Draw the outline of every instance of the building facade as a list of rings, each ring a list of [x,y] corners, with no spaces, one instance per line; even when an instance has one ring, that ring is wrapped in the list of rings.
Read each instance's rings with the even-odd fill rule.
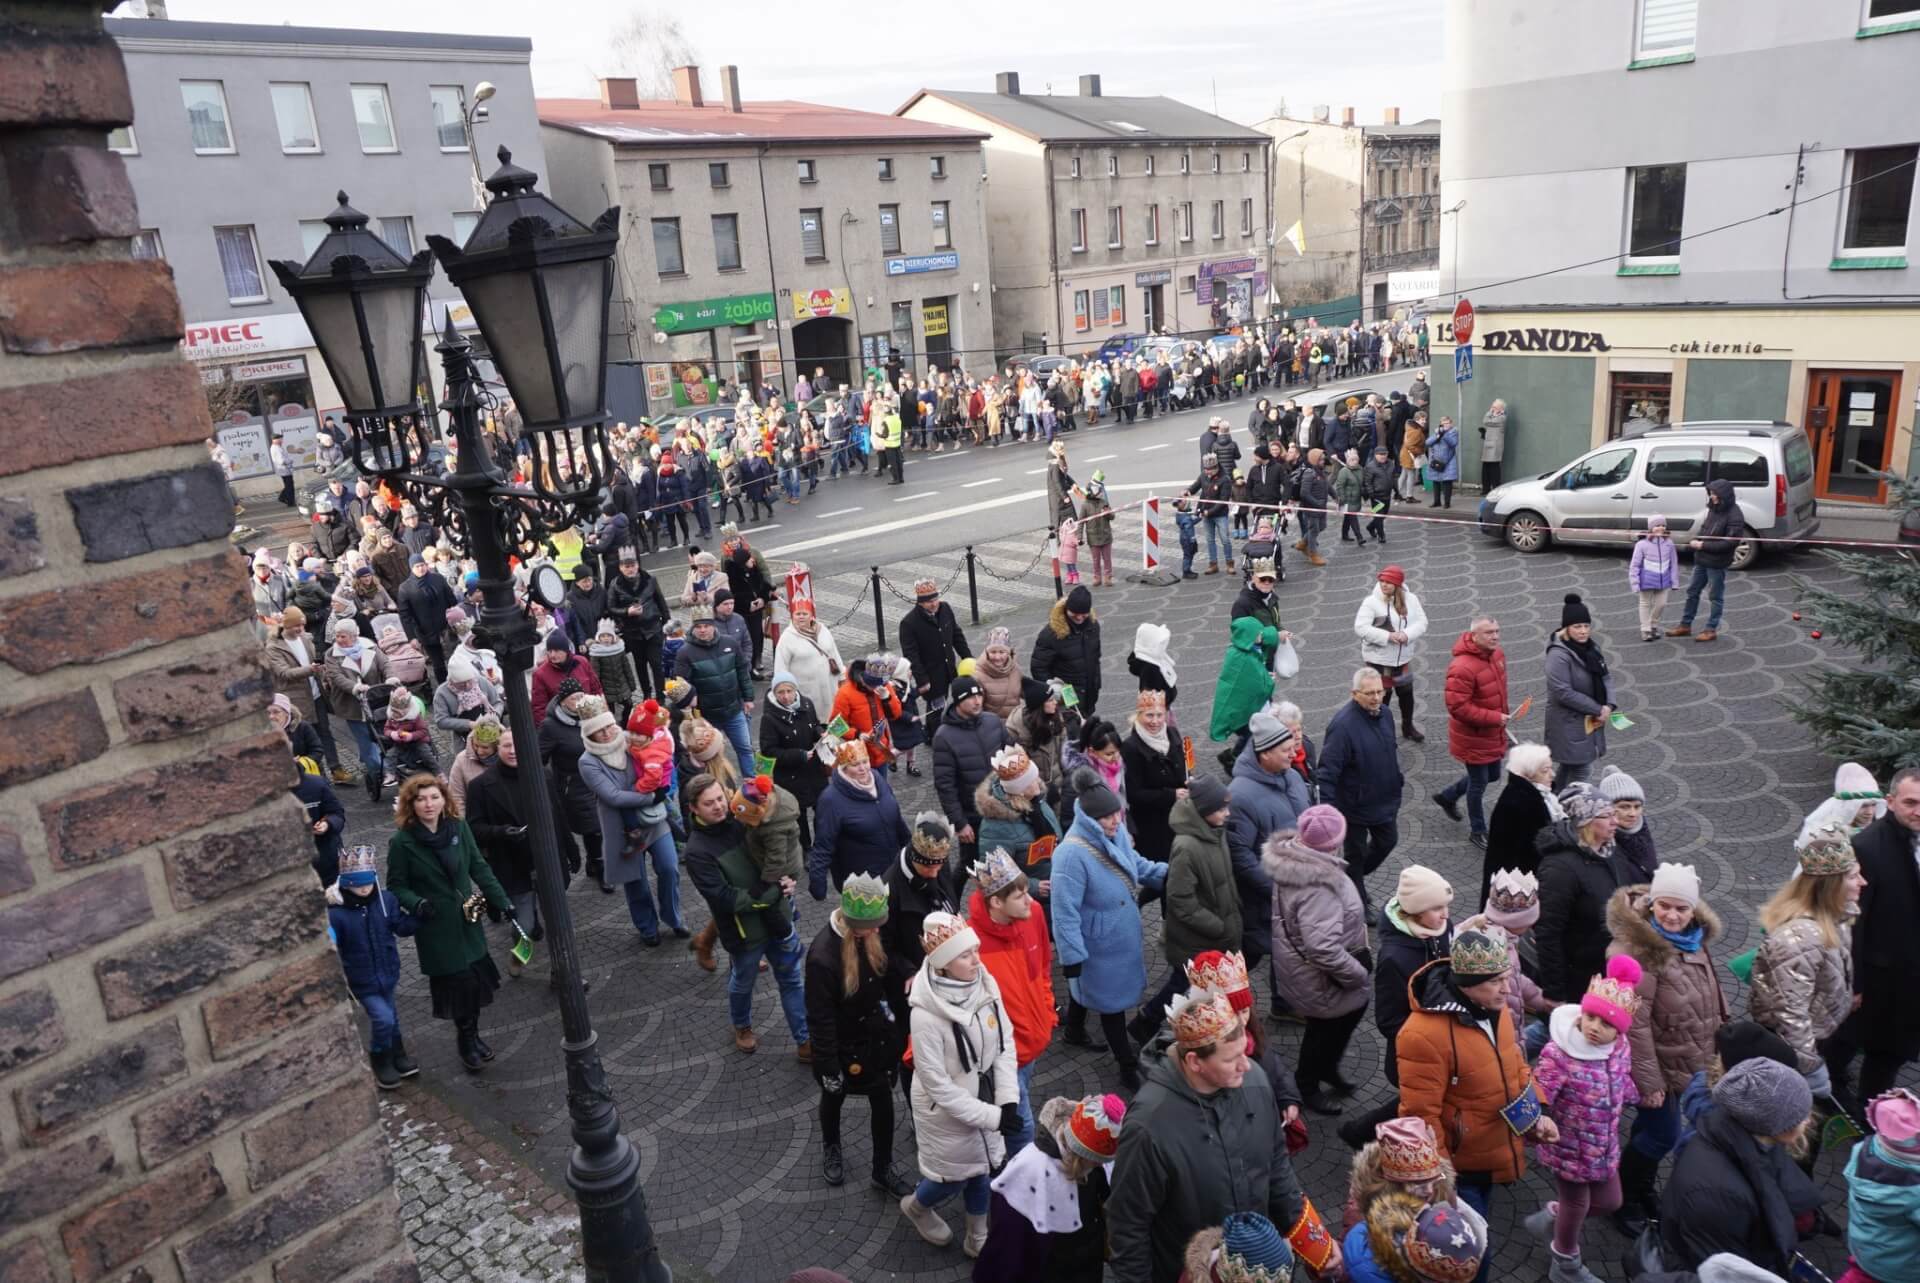
[[[991,363],[993,344],[980,132],[795,101],[743,102],[734,67],[722,67],[718,101],[706,99],[696,66],[677,69],[675,100],[641,101],[631,80],[604,80],[600,100],[541,100],[540,114],[556,199],[565,207],[622,206],[623,230],[610,351],[642,365],[647,405],[655,415],[711,403],[770,379],[790,393],[799,373],[823,367],[834,381],[856,383],[862,369],[897,363],[919,370]]]
[[[1022,95],[1016,73],[1001,73],[994,93],[923,89],[898,110],[902,117],[985,132],[988,225],[993,246],[992,308],[1002,351],[1090,351],[1117,334],[1155,330],[1208,335],[1252,320],[1266,308],[1272,244],[1271,141],[1268,136],[1164,97],[1106,97],[1097,76],[1082,76],[1077,95]]]
[[[1811,6],[1784,0],[1642,0],[1600,7],[1567,0],[1453,0],[1449,8],[1442,205],[1467,204],[1442,226],[1442,277],[1476,305],[1475,368],[1461,398],[1469,424],[1498,396],[1512,407],[1507,475],[1525,475],[1553,467],[1637,421],[1751,417],[1803,424],[1816,448],[1816,491],[1825,502],[1884,502],[1874,469],[1910,470],[1920,351],[1920,273],[1909,266],[1917,242],[1914,171],[1920,155],[1920,86],[1909,72],[1920,52],[1920,1],[1842,0]],[[1437,369],[1455,346],[1444,316],[1432,320]]]
[[[530,41],[522,38],[109,18],[105,27],[124,53],[136,119],[110,138],[125,162],[145,223],[134,243],[136,257],[164,258],[174,272],[186,317],[184,352],[200,372],[218,433],[240,479],[269,474],[268,434],[279,431],[296,461],[311,462],[315,426],[341,402],[297,308],[275,281],[268,260],[306,261],[328,230],[323,221],[342,189],[395,249],[412,255],[432,232],[463,240],[477,220],[481,202],[466,125],[481,82],[495,86],[472,140],[490,159],[497,145],[509,146],[517,163],[538,172],[544,166],[529,74]],[[446,304],[462,328],[472,328],[457,291],[436,276],[428,326]]]
[[[1365,127],[1359,210],[1360,273],[1363,321],[1386,319],[1404,308],[1425,309],[1434,303],[1439,291],[1438,277],[1441,204],[1440,121],[1431,119],[1401,126],[1398,108],[1387,108],[1383,125]]]

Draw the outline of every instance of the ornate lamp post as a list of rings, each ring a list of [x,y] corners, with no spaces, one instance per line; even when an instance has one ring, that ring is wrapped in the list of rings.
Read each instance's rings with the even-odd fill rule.
[[[617,235],[617,207],[585,226],[535,190],[536,175],[513,165],[503,146],[500,169],[485,182],[492,200],[464,247],[430,235],[431,248],[406,261],[366,228],[368,220],[340,197],[326,237],[306,264],[273,262],[273,270],[304,316],[345,403],[355,464],[429,509],[478,565],[483,601],[479,619],[503,662],[510,727],[524,760],[539,760],[528,684],[537,640],[531,620],[515,601],[508,553],[522,553],[541,535],[591,513],[612,470],[604,395],[607,316]],[[537,895],[559,988],[573,1146],[567,1177],[580,1209],[583,1258],[590,1281],[670,1283],[671,1274],[656,1252],[639,1178],[639,1156],[623,1134],[592,1030],[555,830],[537,770],[522,770],[517,788],[535,859]],[[489,456],[479,419],[486,395],[465,341],[447,319],[438,344],[456,460],[444,473],[430,459],[432,432],[415,381],[423,366],[423,316],[434,255],[464,294],[525,422],[522,434],[534,457],[532,486],[512,485]],[[550,565],[534,578],[533,591],[550,607],[559,603],[562,586]]]

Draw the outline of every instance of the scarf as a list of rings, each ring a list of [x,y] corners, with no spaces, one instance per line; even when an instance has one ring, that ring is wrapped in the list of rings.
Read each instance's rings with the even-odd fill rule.
[[[1118,795],[1123,795],[1123,786],[1121,782],[1124,771],[1124,757],[1110,762],[1097,754],[1087,753],[1088,764],[1092,766],[1105,784]]]
[[[603,745],[587,736],[583,739],[585,750],[616,771],[632,767],[628,749],[628,738],[624,732],[610,745]]]
[[[1157,735],[1149,732],[1136,718],[1132,725],[1132,729],[1142,742],[1163,757],[1169,755],[1171,751],[1170,731],[1164,728]]]
[[[843,769],[839,769],[835,773],[857,792],[869,797],[877,798],[877,784],[871,775],[864,785],[857,781]]]
[[[449,880],[456,883],[460,864],[460,853],[457,841],[459,823],[443,815],[437,829],[429,829],[417,820],[410,823],[409,827],[416,839],[435,855]]]
[[[975,671],[983,673],[998,680],[1002,680],[1012,676],[1015,671],[1017,659],[1008,647],[1006,661],[996,665],[989,656],[991,652],[985,652],[975,660]]]
[[[1683,931],[1677,933],[1668,931],[1650,916],[1649,923],[1660,936],[1683,953],[1693,953],[1698,951],[1703,944],[1704,934],[1703,924],[1696,922]]]
[[[1540,792],[1549,814],[1549,824],[1556,823],[1567,818],[1564,806],[1548,785],[1542,785],[1529,781]]]
[[[952,978],[929,968],[928,977],[937,996],[943,1001],[963,1012],[970,1012],[973,1008],[975,998],[980,988],[980,974],[977,970],[972,980],[963,981]]]
[[[1562,641],[1581,662],[1595,683],[1594,699],[1602,705],[1611,703],[1607,687],[1608,667],[1599,647],[1590,639],[1585,642],[1577,642],[1563,636]]]
[[[1398,897],[1388,900],[1385,911],[1389,922],[1397,929],[1411,937],[1424,940],[1437,938],[1445,934],[1449,928],[1447,923],[1436,929],[1422,926],[1403,914]]]
[[[1603,1045],[1593,1043],[1579,1028],[1578,1019],[1581,1014],[1581,1008],[1573,1003],[1555,1007],[1549,1018],[1550,1034],[1553,1042],[1562,1052],[1576,1060],[1592,1062],[1606,1060],[1611,1056],[1618,1041]]]

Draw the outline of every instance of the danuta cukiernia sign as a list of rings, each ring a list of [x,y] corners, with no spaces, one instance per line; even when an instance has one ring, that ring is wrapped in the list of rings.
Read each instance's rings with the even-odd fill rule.
[[[1480,347],[1485,351],[1580,353],[1610,351],[1610,346],[1601,332],[1592,331],[1529,327],[1524,329],[1489,330],[1480,336]]]

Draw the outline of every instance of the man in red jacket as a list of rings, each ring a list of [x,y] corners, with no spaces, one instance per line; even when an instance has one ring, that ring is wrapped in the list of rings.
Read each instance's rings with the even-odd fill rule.
[[[1026,877],[1005,849],[996,848],[969,869],[978,886],[968,902],[968,923],[980,939],[980,957],[997,984],[1015,1035],[1021,1130],[1008,1139],[1009,1156],[1033,1141],[1036,1125],[1028,1091],[1037,1060],[1049,1045],[1057,1020],[1051,984],[1052,949],[1045,916],[1035,912]]]
[[[1488,838],[1482,798],[1488,785],[1496,779],[1507,748],[1508,698],[1506,658],[1500,647],[1500,626],[1495,619],[1483,616],[1476,618],[1454,644],[1445,679],[1444,700],[1449,716],[1449,754],[1465,766],[1466,775],[1432,797],[1451,819],[1459,821],[1458,801],[1465,795],[1472,844],[1484,851]]]
[[[586,693],[598,695],[603,693],[597,676],[589,659],[576,653],[564,632],[556,628],[545,638],[543,662],[536,665],[532,675],[530,697],[536,728],[542,723],[561,682],[569,678],[575,679]]]

